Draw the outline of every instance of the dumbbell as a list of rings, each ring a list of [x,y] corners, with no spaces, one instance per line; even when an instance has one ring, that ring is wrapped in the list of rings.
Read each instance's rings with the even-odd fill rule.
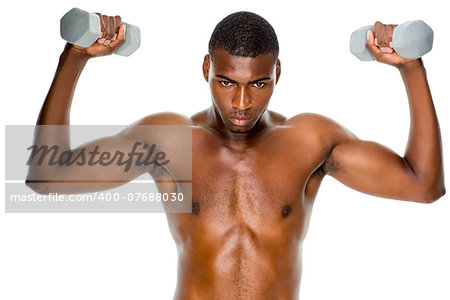
[[[69,43],[83,47],[88,47],[94,43],[100,37],[101,29],[101,25],[100,18],[97,14],[85,11],[78,8],[73,8],[62,17],[60,21],[60,31],[61,37]],[[114,53],[122,56],[128,56],[135,52],[140,47],[140,31],[138,27],[124,22],[121,23],[126,25],[125,40],[123,43]]]
[[[433,43],[433,30],[424,22],[420,20],[410,21],[399,25],[394,29],[392,39],[392,47],[402,58],[409,59],[418,58],[426,54],[432,49]],[[350,39],[350,52],[362,61],[371,61],[375,59],[366,47],[368,29],[373,31],[373,25],[360,28],[352,33]]]

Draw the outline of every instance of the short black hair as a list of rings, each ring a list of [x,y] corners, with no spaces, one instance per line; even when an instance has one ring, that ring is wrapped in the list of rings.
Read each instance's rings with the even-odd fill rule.
[[[230,54],[235,56],[250,57],[255,57],[261,54],[265,54],[272,53],[276,62],[279,52],[279,46],[276,34],[270,23],[260,16],[254,13],[246,11],[241,11],[229,15],[217,24],[211,36],[209,43],[209,55],[212,56],[214,50],[219,49],[224,49]]]

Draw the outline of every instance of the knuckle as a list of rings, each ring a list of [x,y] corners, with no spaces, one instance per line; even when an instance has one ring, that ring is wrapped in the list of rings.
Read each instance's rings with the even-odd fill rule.
[[[108,38],[108,40],[111,40],[113,37],[115,33],[115,18],[113,17],[109,17],[108,19],[109,23]]]
[[[104,25],[103,17],[102,15],[97,13],[98,17],[99,16],[101,31],[104,32],[105,28],[105,23]]]
[[[101,19],[102,27],[103,31],[105,32],[107,30],[108,26],[107,21],[107,17],[103,15]]]
[[[105,39],[109,40],[111,37],[111,27],[109,23],[109,22],[106,23],[105,36],[104,35]]]
[[[116,16],[115,19],[115,32],[118,33],[119,31],[119,29],[121,25],[121,18],[118,16]]]

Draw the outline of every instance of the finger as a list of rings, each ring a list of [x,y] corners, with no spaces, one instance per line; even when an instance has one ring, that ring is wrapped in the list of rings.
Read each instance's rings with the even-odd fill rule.
[[[384,32],[385,34],[385,27],[381,22],[377,21],[377,31],[375,32],[376,38],[377,36],[378,45],[383,52],[383,47],[385,47],[385,40],[384,42],[385,37]]]
[[[109,18],[110,26],[110,35],[108,39],[111,40],[114,36],[116,32],[116,21],[115,17],[110,16]]]
[[[374,25],[374,28],[373,33],[375,37],[377,40],[377,44],[379,47],[380,38],[379,38],[381,30],[381,27],[382,23],[378,21],[376,21]]]
[[[390,25],[389,28],[390,29],[389,32],[389,47],[391,52],[390,53],[394,52],[393,51],[393,41],[392,43],[394,30],[397,26],[398,25]]]
[[[122,17],[118,16],[113,17],[115,18],[115,26],[116,24],[114,32],[117,33],[118,33],[120,26],[122,22],[121,23],[121,18]]]
[[[102,44],[104,42],[105,28],[106,28],[105,23],[103,17],[104,16],[99,13],[94,13],[97,14],[99,16],[101,31],[99,38],[97,41],[98,43]]]
[[[116,49],[125,41],[125,37],[126,27],[124,24],[119,27],[119,31],[115,40],[111,42],[109,46],[113,49],[115,50]]]
[[[108,16],[102,15],[102,19],[105,27],[103,31],[103,38],[99,41],[101,42],[99,43],[104,45],[105,43],[108,39],[109,34],[110,30],[110,26],[108,18]]]
[[[383,24],[382,37],[383,37],[382,40],[382,46],[386,48],[387,46],[388,48],[389,42],[389,37],[390,39],[389,33],[388,26],[387,26]]]
[[[112,23],[111,25],[112,19],[112,18],[108,16],[104,16],[104,20],[106,25],[105,36],[104,35],[105,40],[103,43],[103,45],[107,45],[113,36],[114,35],[112,31],[114,30],[113,25]]]
[[[110,40],[112,41],[116,40],[119,30],[121,23],[121,17],[119,16],[115,16],[114,18],[115,22],[114,35],[112,39]]]
[[[394,29],[397,26],[395,25],[384,25],[383,23],[382,35],[383,39],[383,43],[380,44],[384,49],[381,50],[386,53],[391,53],[393,52],[392,45],[392,37]]]
[[[381,46],[380,42],[382,41],[381,36],[381,31],[382,23],[378,21],[376,21],[374,25],[374,28],[373,33],[375,41],[375,46],[377,46],[381,48]]]

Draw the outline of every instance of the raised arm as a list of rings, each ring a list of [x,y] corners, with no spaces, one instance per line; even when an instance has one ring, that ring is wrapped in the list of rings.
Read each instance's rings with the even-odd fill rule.
[[[88,60],[94,57],[112,54],[124,42],[125,26],[120,26],[120,17],[109,17],[100,15],[103,35],[94,44],[87,48],[67,44],[62,54],[51,86],[40,113],[35,131],[34,144],[35,148],[31,150],[29,161],[29,168],[26,184],[35,191],[41,193],[81,193],[108,189],[125,183],[146,172],[156,172],[154,161],[162,163],[170,158],[155,157],[160,151],[168,153],[173,146],[168,144],[167,139],[168,134],[178,134],[170,129],[165,129],[139,125],[163,125],[170,124],[175,125],[185,123],[183,117],[168,113],[162,113],[149,116],[131,125],[117,134],[88,142],[74,149],[70,146],[70,109],[75,88],[79,77]],[[141,152],[141,162],[136,163]],[[154,151],[150,152],[152,145],[155,145]],[[171,162],[174,163],[173,153]]]
[[[370,194],[387,198],[427,203],[433,202],[445,194],[441,138],[439,125],[428,84],[424,67],[421,59],[405,60],[389,48],[389,40],[375,42],[374,33],[370,32],[367,46],[377,61],[394,66],[399,70],[405,85],[409,102],[411,123],[408,143],[403,157],[386,147],[374,142],[360,140],[346,129],[328,120],[325,132],[335,138],[331,153],[325,164],[328,174],[355,190]],[[391,36],[393,27],[385,26],[375,26],[375,36]]]

